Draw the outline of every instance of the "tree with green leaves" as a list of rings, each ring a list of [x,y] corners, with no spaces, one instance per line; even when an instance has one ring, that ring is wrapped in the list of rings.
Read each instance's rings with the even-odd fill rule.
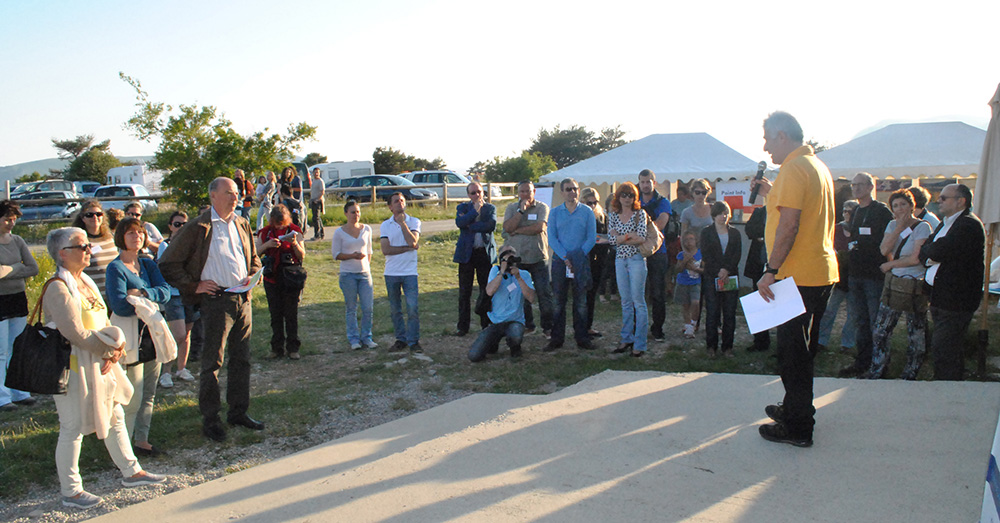
[[[492,182],[518,182],[524,180],[538,181],[540,177],[558,169],[553,159],[540,153],[524,151],[520,156],[501,159],[497,157],[490,161],[477,163],[477,165],[482,164],[486,180]]]
[[[527,152],[540,153],[553,159],[559,169],[563,168],[628,143],[623,139],[625,132],[618,126],[611,128],[604,128],[598,135],[582,126],[573,126],[568,129],[561,129],[558,125],[551,130],[541,129]]]
[[[32,172],[34,173],[29,174],[25,174],[15,179],[14,182],[18,184],[44,180],[47,179],[46,177],[37,171]]]
[[[303,163],[310,167],[314,165],[325,163],[328,161],[327,156],[321,154],[316,152],[311,152],[306,155],[303,160]]]
[[[445,161],[439,157],[433,160],[428,160],[408,155],[391,147],[377,147],[373,153],[373,161],[375,172],[381,174],[396,174],[413,171],[424,170],[442,170],[447,168]]]
[[[184,206],[197,207],[208,203],[208,185],[215,177],[230,176],[238,167],[248,173],[261,173],[267,170],[278,171],[292,160],[300,142],[315,137],[316,127],[304,123],[290,124],[285,135],[267,133],[268,129],[244,136],[236,132],[224,115],[213,106],[180,105],[175,112],[173,107],[161,102],[151,102],[138,80],[119,72],[120,78],[135,89],[138,111],[124,124],[137,138],[148,141],[157,136],[161,141],[150,167],[170,171],[163,178],[162,186],[173,190],[171,196]]]
[[[116,157],[106,150],[96,148],[84,152],[77,158],[71,162],[67,168],[62,174],[64,179],[68,181],[91,181],[103,183],[107,178],[107,174],[110,169],[115,167],[119,167],[123,165]]]

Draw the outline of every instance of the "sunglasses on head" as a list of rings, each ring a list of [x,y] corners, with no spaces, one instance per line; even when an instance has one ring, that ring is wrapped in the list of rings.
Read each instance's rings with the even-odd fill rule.
[[[104,213],[102,212],[87,212],[82,215],[84,218],[88,218],[103,217]]]

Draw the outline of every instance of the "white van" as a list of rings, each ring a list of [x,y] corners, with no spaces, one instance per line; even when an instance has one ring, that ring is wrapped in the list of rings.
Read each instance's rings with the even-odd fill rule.
[[[311,165],[308,170],[311,178],[313,169],[319,168],[325,185],[329,186],[330,183],[342,179],[373,175],[375,174],[373,162],[369,161],[352,161],[348,162],[340,161]]]

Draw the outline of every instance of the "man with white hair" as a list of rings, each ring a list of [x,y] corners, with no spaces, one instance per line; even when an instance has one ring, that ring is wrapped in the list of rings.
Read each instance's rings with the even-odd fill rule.
[[[203,434],[210,439],[220,442],[227,438],[220,420],[221,398],[218,375],[228,348],[227,401],[229,405],[227,420],[229,424],[242,426],[254,430],[263,430],[265,425],[247,415],[250,397],[250,343],[252,320],[249,291],[231,292],[226,290],[246,283],[261,267],[249,223],[235,212],[240,195],[236,183],[229,178],[219,177],[209,184],[210,208],[178,231],[171,240],[170,246],[158,263],[165,281],[179,290],[185,304],[200,305],[201,317],[206,327],[202,355],[199,394],[199,406],[203,419]]]
[[[833,244],[835,213],[832,179],[828,169],[815,155],[811,146],[803,144],[803,133],[795,118],[786,112],[774,112],[764,122],[764,149],[781,168],[773,184],[765,178],[753,182],[767,198],[767,218],[765,237],[768,257],[764,272],[757,285],[762,297],[769,301],[775,298],[770,286],[780,279],[793,278],[807,312],[778,326],[777,331],[777,354],[780,376],[785,389],[784,403],[766,406],[765,412],[776,423],[760,426],[759,431],[763,439],[804,447],[812,446],[815,409],[813,405],[814,358],[818,348],[819,325],[834,283],[838,281],[838,269]]]

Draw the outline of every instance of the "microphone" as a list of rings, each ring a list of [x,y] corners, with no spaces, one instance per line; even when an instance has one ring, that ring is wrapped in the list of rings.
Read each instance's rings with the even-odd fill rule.
[[[758,165],[758,170],[754,178],[754,180],[760,181],[763,178],[766,167],[766,161],[761,161]],[[758,194],[759,190],[759,184],[754,186],[751,192],[749,199],[749,204],[752,205],[754,204]]]

